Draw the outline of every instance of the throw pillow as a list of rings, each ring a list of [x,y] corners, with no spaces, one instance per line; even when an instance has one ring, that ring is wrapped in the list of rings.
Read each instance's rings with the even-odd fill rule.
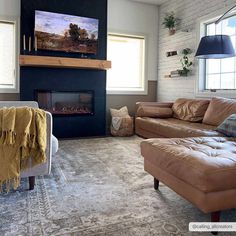
[[[236,114],[236,100],[234,99],[229,99],[217,97],[213,97],[211,101],[207,110],[204,116],[203,123],[211,125],[216,126],[220,125],[224,120],[232,114]]]
[[[150,106],[146,106],[144,107],[142,106],[138,108],[136,116],[137,115],[139,117],[144,117],[161,118],[168,118],[172,117],[173,112],[171,108],[157,107]]]
[[[236,114],[233,114],[231,115],[222,122],[224,123],[222,123],[218,126],[216,130],[221,133],[222,133],[227,136],[230,137],[236,137]]]
[[[110,108],[110,112],[112,117],[130,117],[128,112],[128,108],[125,106],[119,109],[114,109]]]
[[[172,107],[172,109],[174,113],[174,117],[178,119],[193,122],[201,122],[207,109],[209,104],[209,100],[200,100],[192,99],[180,98],[175,101]]]

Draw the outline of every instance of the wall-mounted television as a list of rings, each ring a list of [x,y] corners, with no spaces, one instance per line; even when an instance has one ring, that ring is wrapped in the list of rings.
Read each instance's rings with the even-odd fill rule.
[[[62,14],[35,10],[35,36],[37,40],[37,49],[42,50],[50,50],[57,51],[72,52],[86,54],[97,54],[98,46],[98,29],[99,21],[98,19],[82,17],[64,14]]]

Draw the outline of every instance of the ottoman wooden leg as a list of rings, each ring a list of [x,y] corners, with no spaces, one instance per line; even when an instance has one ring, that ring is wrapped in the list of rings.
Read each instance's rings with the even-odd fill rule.
[[[211,221],[212,223],[216,222],[220,222],[220,216],[221,212],[219,211],[215,212],[212,212],[211,215]],[[211,232],[213,235],[217,235],[219,233],[216,231]]]
[[[154,189],[157,190],[159,189],[159,180],[157,180],[154,176]]]
[[[220,222],[220,216],[221,212],[219,211],[215,212],[212,212],[211,215],[211,222]]]

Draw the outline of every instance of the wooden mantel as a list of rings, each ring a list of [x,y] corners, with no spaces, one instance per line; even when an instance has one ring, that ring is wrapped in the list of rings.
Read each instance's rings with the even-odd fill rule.
[[[66,68],[89,69],[102,70],[106,70],[111,68],[111,61],[92,59],[88,59],[60,57],[39,56],[25,55],[20,55],[19,60],[19,62],[20,66],[29,67],[38,67],[59,68]]]

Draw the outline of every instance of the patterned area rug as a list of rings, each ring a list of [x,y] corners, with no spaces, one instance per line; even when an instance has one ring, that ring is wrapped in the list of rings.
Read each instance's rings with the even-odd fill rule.
[[[36,187],[34,191],[27,191],[27,181],[23,179],[20,189],[16,192],[0,195],[0,235],[76,235],[80,236],[87,235],[123,235],[200,235],[188,232],[188,223],[194,221],[208,221],[210,216],[204,214],[164,185],[160,185],[160,191],[154,191],[153,186],[153,178],[143,170],[143,159],[140,154],[139,144],[142,139],[134,136],[130,138],[103,138],[60,141],[60,149],[53,161],[51,176],[37,177],[36,182]],[[222,221],[236,221],[236,210],[223,212]],[[211,235],[209,232],[201,235]],[[227,235],[225,232],[218,235]]]

